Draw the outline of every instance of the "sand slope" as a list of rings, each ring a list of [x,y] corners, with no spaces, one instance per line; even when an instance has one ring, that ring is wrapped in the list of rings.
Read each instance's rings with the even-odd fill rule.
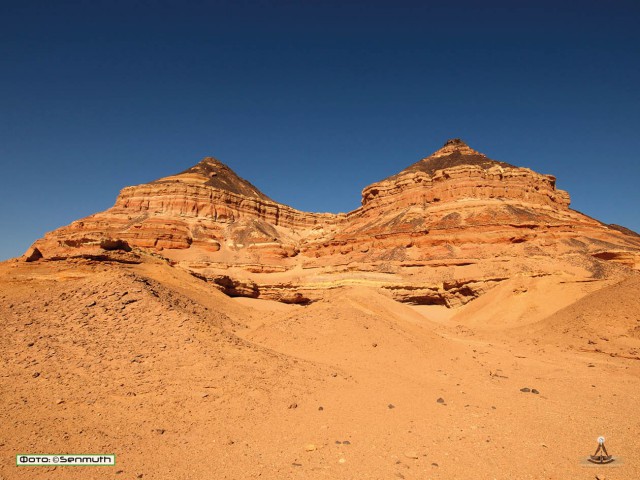
[[[3,479],[86,479],[119,478],[167,479],[312,478],[502,479],[611,478],[640,478],[640,410],[640,363],[632,352],[640,349],[637,276],[612,285],[607,282],[565,284],[529,277],[526,285],[504,284],[456,311],[440,312],[403,305],[374,289],[346,288],[329,291],[323,300],[304,306],[226,297],[206,283],[160,261],[124,265],[79,261],[0,264],[0,317],[2,321],[0,387],[0,474]],[[83,453],[117,453],[115,469],[14,467],[15,453]],[[609,451],[625,458],[625,465],[608,471],[581,467],[579,461],[595,449],[595,438],[605,434]],[[520,392],[525,387],[538,389],[539,394]]]

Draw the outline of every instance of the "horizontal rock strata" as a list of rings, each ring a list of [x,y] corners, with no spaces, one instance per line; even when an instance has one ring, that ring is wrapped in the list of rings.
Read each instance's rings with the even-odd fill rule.
[[[398,300],[410,303],[456,306],[474,299],[496,284],[514,276],[567,275],[580,279],[613,276],[618,269],[640,268],[640,236],[622,227],[608,226],[569,208],[569,193],[557,189],[555,177],[490,159],[456,139],[448,141],[440,150],[395,175],[363,189],[361,207],[346,214],[307,213],[273,201],[218,160],[208,157],[184,172],[146,184],[123,188],[113,207],[51,232],[36,242],[25,255],[25,261],[43,261],[82,257],[92,259],[133,256],[143,262],[145,255],[161,256],[174,265],[185,269],[229,295],[276,299],[283,302],[304,304],[322,298],[323,291],[351,284],[382,289]]]

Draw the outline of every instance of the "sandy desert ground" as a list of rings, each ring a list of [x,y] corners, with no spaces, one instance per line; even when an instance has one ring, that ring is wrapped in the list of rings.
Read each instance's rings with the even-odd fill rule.
[[[62,480],[119,478],[126,479],[415,479],[640,479],[640,277],[634,274],[623,280],[563,281],[561,277],[510,279],[460,308],[400,304],[379,291],[360,287],[331,290],[323,300],[304,306],[247,298],[229,298],[198,279],[159,260],[132,265],[82,260],[28,263],[11,261],[0,264],[1,365],[0,412],[0,478]],[[15,467],[16,453],[117,453],[116,468]],[[605,435],[608,451],[624,460],[616,467],[587,467],[580,463],[595,450],[598,435]]]

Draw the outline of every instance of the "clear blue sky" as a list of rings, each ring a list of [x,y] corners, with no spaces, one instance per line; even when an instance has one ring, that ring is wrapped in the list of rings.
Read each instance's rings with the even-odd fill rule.
[[[608,223],[618,223],[640,232],[640,1],[427,2],[323,0],[285,1],[14,1],[0,0],[0,259],[20,255],[45,232],[112,205],[120,188],[184,170],[206,155],[216,156],[276,200],[308,211],[350,211],[359,205],[361,188],[396,172],[439,148],[447,138],[460,137],[490,157],[558,176],[558,186],[571,192],[572,207]]]

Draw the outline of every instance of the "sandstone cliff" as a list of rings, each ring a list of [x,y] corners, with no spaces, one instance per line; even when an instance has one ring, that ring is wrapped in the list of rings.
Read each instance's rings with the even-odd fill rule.
[[[215,158],[208,157],[181,173],[146,184],[123,188],[113,207],[56,230],[35,243],[24,257],[28,261],[59,260],[74,257],[102,260],[142,262],[147,255],[158,256],[212,284],[229,295],[271,298],[286,302],[305,303],[321,298],[323,290],[356,284],[377,287],[404,302],[454,306],[470,301],[500,282],[518,276],[565,275],[570,281],[615,277],[619,270],[640,267],[640,237],[622,228],[606,225],[569,208],[569,194],[556,188],[554,177],[490,159],[456,139],[448,141],[444,147],[395,175],[364,188],[361,207],[346,214],[324,214],[303,212],[275,202]]]

